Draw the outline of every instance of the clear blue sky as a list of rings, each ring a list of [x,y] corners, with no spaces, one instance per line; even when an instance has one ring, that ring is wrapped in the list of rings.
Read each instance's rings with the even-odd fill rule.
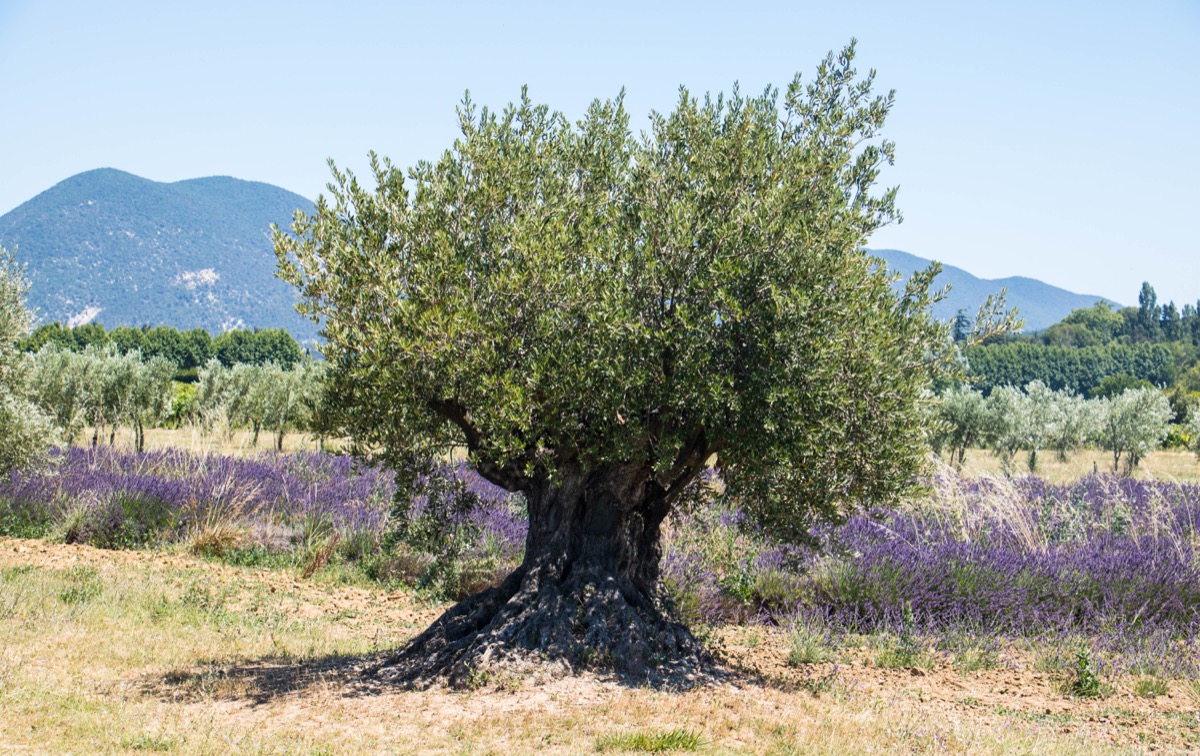
[[[945,2],[611,2],[579,4],[426,3],[306,2],[100,3],[0,1],[0,214],[76,172],[108,165],[163,182],[216,174],[270,182],[314,199],[327,182],[326,156],[360,171],[371,148],[406,166],[437,155],[455,136],[454,108],[466,88],[480,104],[503,105],[528,83],[533,98],[578,117],[590,99],[627,88],[627,102],[640,120],[652,109],[669,110],[682,83],[696,92],[727,90],[736,79],[747,92],[811,71],[825,52],[858,37],[861,68],[877,67],[881,84],[898,92],[887,134],[898,142],[898,162],[886,182],[899,185],[904,224],[880,232],[871,243],[942,260],[986,277],[1028,275],[1077,291],[1134,304],[1141,280],[1151,280],[1162,300],[1195,301],[1200,295],[1200,0]]]

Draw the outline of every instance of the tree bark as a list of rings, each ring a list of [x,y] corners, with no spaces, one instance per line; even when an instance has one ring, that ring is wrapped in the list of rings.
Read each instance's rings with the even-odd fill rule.
[[[524,561],[501,585],[460,602],[375,672],[383,678],[418,688],[445,679],[454,687],[481,684],[500,668],[528,671],[530,664],[552,663],[565,671],[597,666],[640,680],[666,679],[704,667],[709,656],[685,626],[664,616],[666,602],[658,584],[662,526],[671,506],[666,490],[656,482],[648,464],[610,464],[589,470],[568,466],[553,478],[532,479],[523,489],[529,509],[529,526]]]

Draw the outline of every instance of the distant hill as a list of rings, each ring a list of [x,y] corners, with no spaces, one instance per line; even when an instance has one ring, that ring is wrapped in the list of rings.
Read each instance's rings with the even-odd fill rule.
[[[936,286],[951,285],[949,297],[934,307],[934,316],[944,321],[954,317],[961,307],[973,318],[989,294],[994,294],[1006,288],[1008,306],[1017,308],[1025,322],[1024,331],[1040,330],[1060,321],[1074,309],[1090,306],[1100,300],[1110,301],[1101,296],[1077,294],[1028,277],[1012,277],[1000,279],[981,279],[960,268],[943,264],[942,272],[935,281]],[[872,254],[885,260],[890,269],[900,272],[906,277],[914,271],[926,268],[931,261],[902,251],[894,250],[868,250]]]
[[[216,333],[233,328],[285,328],[303,343],[316,338],[316,327],[295,312],[296,292],[274,276],[276,261],[268,233],[271,222],[286,228],[296,208],[312,212],[312,202],[276,186],[226,177],[209,177],[170,183],[156,182],[106,167],[75,175],[0,217],[0,245],[17,248],[18,259],[26,265],[31,286],[29,300],[43,322],[60,321],[75,324],[97,321],[110,328],[119,325],[169,325],[182,329],[201,327]],[[1010,306],[1018,307],[1029,330],[1039,330],[1061,320],[1074,308],[1090,306],[1101,297],[1075,294],[1030,278],[980,279],[954,266],[945,266],[937,284],[952,284],[950,298],[935,307],[934,316],[949,320],[961,308],[973,315],[986,296],[1007,286]],[[905,276],[928,265],[930,261],[898,250],[870,250]]]
[[[268,230],[271,222],[287,228],[295,209],[313,210],[311,201],[275,186],[227,177],[209,177],[170,183],[155,182],[118,170],[105,168],[74,175],[0,217],[0,245],[17,249],[17,259],[25,265],[30,284],[29,305],[36,308],[41,321],[99,322],[109,327],[120,325],[170,325],[181,329],[201,327],[217,333],[236,327],[260,328],[283,327],[303,342],[316,338],[316,327],[295,312],[296,292],[274,275],[276,263]]]

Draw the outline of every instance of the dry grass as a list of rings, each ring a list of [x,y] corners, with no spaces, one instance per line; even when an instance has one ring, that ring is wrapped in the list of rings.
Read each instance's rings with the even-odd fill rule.
[[[197,427],[155,428],[145,430],[146,448],[150,450],[177,449],[198,453],[213,453],[244,455],[275,450],[275,436],[268,432],[260,433],[257,444],[253,443],[253,435],[250,431],[239,430],[228,433],[217,431],[207,432]],[[319,448],[318,440],[310,434],[300,433],[287,433],[284,438],[283,451],[288,452],[312,450]],[[129,430],[123,429],[115,435],[114,445],[124,449],[133,449],[133,439]],[[76,445],[85,445],[91,442],[92,432],[90,428],[86,428],[76,439]],[[326,448],[330,451],[337,452],[341,444],[340,440],[326,440]]]
[[[1060,462],[1052,450],[1039,455],[1037,475],[1055,483],[1063,483],[1075,480],[1096,470],[1103,473],[1112,473],[1112,458],[1110,453],[1099,450],[1088,449],[1071,454],[1067,462]],[[1200,460],[1195,453],[1184,451],[1157,451],[1147,456],[1134,471],[1134,477],[1173,481],[1200,481]],[[981,449],[972,449],[967,452],[962,471],[966,477],[976,477],[982,474],[999,475],[1002,471],[1000,459],[989,451]],[[1018,453],[1014,466],[1014,474],[1027,474],[1027,453]]]
[[[834,753],[947,751],[965,753],[1105,753],[1155,745],[1170,750],[1200,749],[1200,720],[1188,712],[1188,692],[1176,681],[1167,696],[1136,697],[1132,686],[1105,701],[1076,701],[1056,694],[1049,674],[998,670],[963,673],[946,664],[930,670],[884,669],[870,664],[870,649],[841,648],[838,662],[790,666],[787,633],[766,628],[732,628],[718,639],[741,671],[722,683],[682,693],[637,689],[586,676],[538,684],[513,680],[469,693],[400,691],[362,686],[355,667],[421,630],[441,610],[326,568],[305,581],[292,572],[243,569],[205,562],[180,553],[99,551],[85,547],[0,539],[0,748],[38,752],[101,751],[372,753],[591,753],[602,749],[696,749],[702,753]]]

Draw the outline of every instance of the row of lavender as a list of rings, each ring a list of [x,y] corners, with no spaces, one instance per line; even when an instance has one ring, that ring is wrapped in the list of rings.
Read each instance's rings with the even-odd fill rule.
[[[1066,485],[1050,485],[1037,478],[967,480],[946,469],[934,477],[932,496],[893,512],[858,516],[817,533],[824,547],[816,550],[774,544],[755,530],[735,504],[715,496],[670,523],[662,574],[679,612],[691,622],[712,623],[803,617],[835,632],[872,633],[908,622],[929,633],[964,632],[1012,636],[1077,634],[1096,639],[1127,659],[1156,657],[1194,666],[1200,649],[1200,486],[1094,474]],[[74,448],[62,453],[51,473],[15,475],[0,483],[0,535],[45,535],[115,548],[197,538],[214,529],[240,534],[237,548],[284,553],[328,547],[378,577],[402,579],[456,597],[502,578],[521,557],[526,526],[521,502],[462,467],[447,469],[425,481],[421,496],[396,504],[390,475],[339,456],[311,453],[242,458],[169,452],[132,453]]]

